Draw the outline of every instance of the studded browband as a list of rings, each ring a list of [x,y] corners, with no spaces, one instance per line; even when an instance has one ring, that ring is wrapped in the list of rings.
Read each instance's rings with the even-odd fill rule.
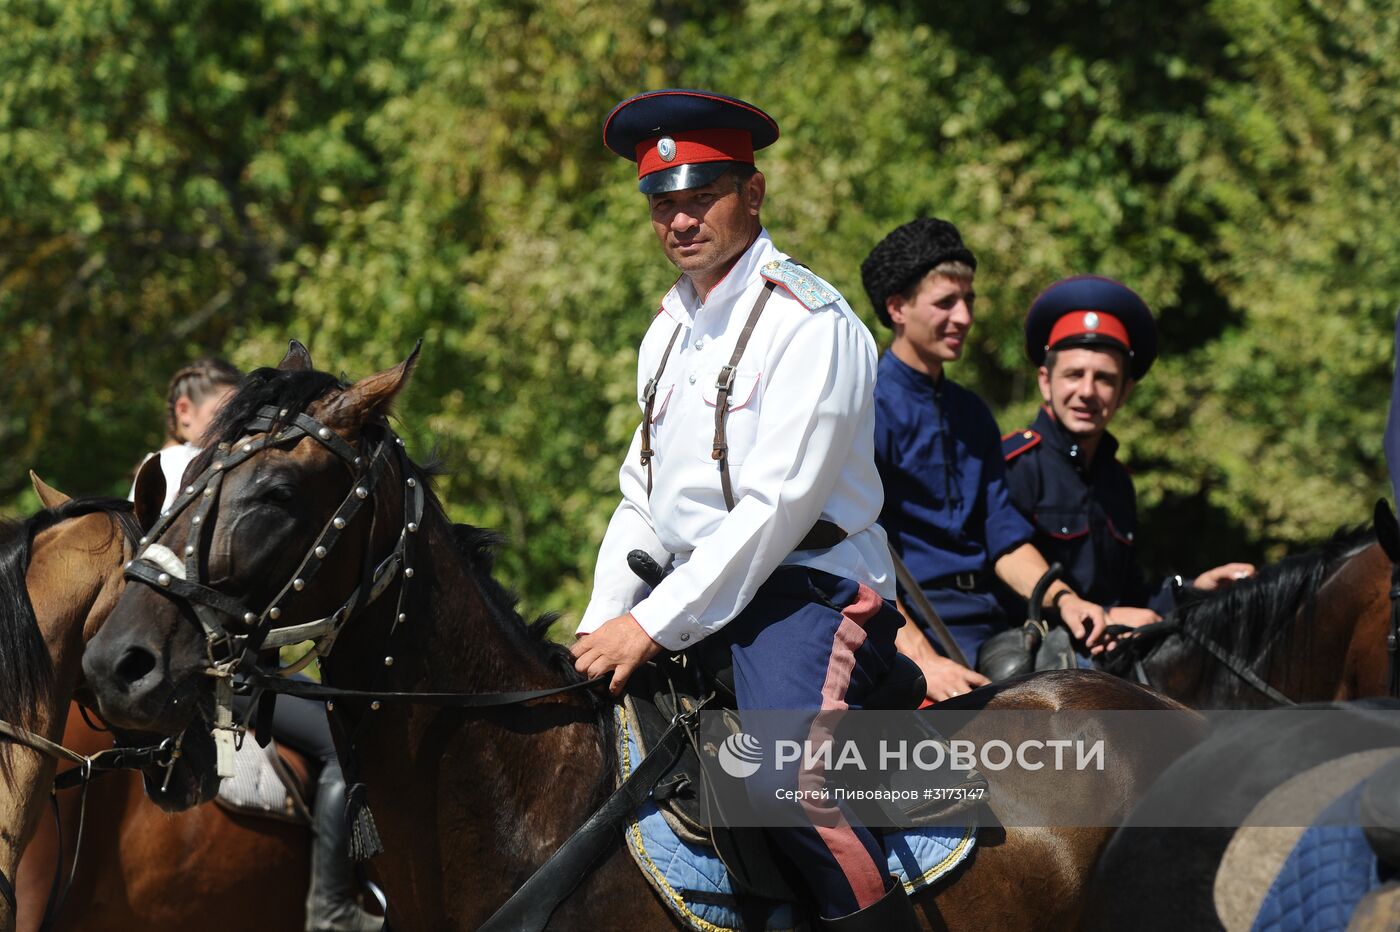
[[[180,495],[140,541],[137,556],[123,569],[126,578],[149,586],[166,597],[188,606],[205,635],[210,675],[216,677],[214,729],[221,777],[232,774],[235,728],[232,721],[233,674],[246,664],[262,678],[269,672],[285,677],[300,671],[314,659],[326,657],[345,623],[380,596],[401,569],[405,582],[413,576],[409,547],[423,515],[424,494],[410,468],[401,440],[381,422],[382,435],[368,452],[357,451],[334,431],[307,414],[266,406],[245,426],[248,434],[264,433],[233,444],[220,444],[211,463]],[[226,473],[267,447],[292,446],[308,437],[324,446],[345,463],[355,477],[351,487],[289,579],[261,611],[253,611],[242,602],[203,583],[204,545],[212,539],[211,521]],[[274,628],[274,623],[315,577],[355,516],[373,497],[391,457],[397,457],[405,480],[404,526],[392,551],[375,566],[372,550],[374,523],[373,510],[358,584],[341,606],[329,616],[297,625]],[[310,640],[314,646],[293,665],[268,671],[257,662],[256,652]],[[180,514],[191,507],[195,509],[182,559],[156,541]],[[407,584],[401,587],[390,635],[407,619],[403,610]],[[233,631],[226,624],[230,619],[241,630]]]

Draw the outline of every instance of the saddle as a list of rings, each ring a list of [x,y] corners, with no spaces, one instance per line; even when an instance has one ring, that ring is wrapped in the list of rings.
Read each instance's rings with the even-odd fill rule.
[[[1068,631],[1062,627],[1051,627],[1042,617],[1043,596],[1050,585],[1064,573],[1064,566],[1057,562],[1038,580],[1028,601],[1028,619],[1021,627],[1001,632],[987,639],[979,653],[976,669],[995,683],[1020,675],[1047,670],[1073,669],[1077,667],[1073,646]]]
[[[311,808],[308,802],[314,798],[315,789],[313,768],[307,758],[298,751],[273,741],[263,748],[254,740],[247,740],[251,731],[235,754],[235,774],[221,781],[215,803],[227,811],[258,818],[268,818],[300,825],[311,825]]]
[[[708,786],[693,735],[676,760],[655,785],[650,796],[669,826],[685,842],[713,849],[725,866],[741,899],[741,907],[761,928],[775,905],[799,901],[783,860],[775,858],[765,832],[760,828],[722,827]],[[701,708],[733,711],[737,705],[731,655],[703,640],[688,651],[644,664],[630,677],[623,702],[645,757],[679,715]],[[865,708],[875,710],[918,709],[926,693],[926,683],[920,668],[910,658],[897,654],[891,669],[865,699]],[[911,827],[928,824],[971,805],[965,801],[915,804],[894,821]],[[641,580],[654,588],[664,576],[664,569],[644,551],[635,550],[628,554],[628,565]],[[986,786],[980,775],[971,770],[963,779],[966,786]],[[739,731],[737,715],[730,730]]]
[[[776,904],[796,902],[800,881],[788,876],[789,867],[770,848],[766,833],[760,828],[723,827],[693,736],[675,763],[656,784],[650,797],[674,833],[687,843],[714,850],[755,915],[769,913]],[[688,652],[642,665],[631,677],[622,703],[643,754],[649,753],[678,714],[697,709],[732,712],[735,705],[733,673],[725,652],[700,653],[704,641]],[[915,662],[899,654],[891,671],[866,698],[865,709],[916,709],[925,695],[924,677]],[[909,828],[930,826],[977,803],[965,800],[913,802],[906,809],[881,811],[881,818]],[[979,774],[968,772],[960,786],[986,786]],[[731,731],[739,732],[738,714],[733,715]]]

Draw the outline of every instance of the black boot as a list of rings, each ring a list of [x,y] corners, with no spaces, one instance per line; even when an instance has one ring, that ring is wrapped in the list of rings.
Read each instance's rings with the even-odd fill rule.
[[[346,785],[339,762],[333,759],[325,762],[319,776],[313,810],[315,832],[311,863],[311,879],[306,901],[306,932],[378,932],[383,926],[383,920],[364,911],[356,900],[357,881],[347,852]]]
[[[916,932],[921,928],[913,906],[902,884],[895,878],[890,878],[894,885],[879,901],[863,909],[836,919],[818,919],[818,927],[826,932]]]

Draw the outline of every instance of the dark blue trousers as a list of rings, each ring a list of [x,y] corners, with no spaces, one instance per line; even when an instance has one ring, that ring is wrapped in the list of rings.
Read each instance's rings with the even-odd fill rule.
[[[741,614],[701,644],[709,652],[727,648],[733,664],[737,700],[740,711],[780,709],[829,713],[815,717],[813,740],[819,740],[842,710],[860,709],[871,687],[889,671],[895,654],[894,637],[903,621],[894,606],[869,588],[846,579],[801,567],[781,567],[772,575]],[[881,837],[857,823],[843,803],[803,803],[805,825],[769,829],[773,844],[796,865],[808,885],[813,900],[824,919],[841,917],[879,901],[890,885]],[[790,783],[811,790],[822,774],[792,768],[786,776],[763,769],[745,783],[749,795],[758,809],[772,805],[774,791]]]

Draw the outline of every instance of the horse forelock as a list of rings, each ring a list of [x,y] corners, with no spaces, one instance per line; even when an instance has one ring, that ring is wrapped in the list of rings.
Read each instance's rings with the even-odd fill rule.
[[[347,384],[335,376],[318,370],[281,370],[264,366],[251,372],[242,381],[231,398],[224,403],[203,439],[204,445],[211,448],[220,443],[234,443],[246,434],[249,422],[256,418],[264,407],[272,406],[287,411],[285,421],[306,410],[315,402],[333,391],[346,388]],[[200,459],[205,462],[210,454],[207,449]],[[280,423],[274,425],[274,431],[280,427]]]
[[[26,519],[11,521],[0,520],[0,669],[7,671],[0,679],[0,718],[27,729],[35,726],[53,685],[53,665],[28,592],[27,573],[33,554],[33,544],[37,535],[61,522],[95,513],[106,513],[113,521],[113,533],[119,532],[121,516],[131,514],[131,502],[111,498],[83,498],[71,500],[53,509],[44,509]],[[12,743],[0,741],[0,770],[8,775]]]

